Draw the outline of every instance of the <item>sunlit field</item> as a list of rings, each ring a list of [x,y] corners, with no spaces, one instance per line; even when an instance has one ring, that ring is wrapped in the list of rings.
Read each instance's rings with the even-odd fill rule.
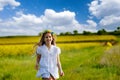
[[[107,46],[103,46],[103,43],[99,42],[83,42],[81,43],[57,43],[57,47],[58,45],[61,49],[61,51],[62,51],[60,55],[61,59],[61,63],[65,74],[66,75],[62,77],[61,76],[59,80],[120,80],[120,47],[119,43],[113,46],[106,50]],[[17,37],[19,38],[16,42],[16,38],[10,40],[10,37],[8,41],[12,41],[10,42],[8,42],[5,40],[1,42],[0,43],[4,44],[5,45],[0,45],[0,80],[41,80],[41,78],[36,78],[36,72],[37,72],[34,67],[35,65],[36,57],[34,47],[33,49],[34,43],[31,43],[32,39],[33,39],[33,42],[38,42],[37,41],[38,37],[36,38],[32,38],[31,37],[30,44],[13,44],[15,45],[9,44],[10,45],[4,43],[7,43],[22,43],[22,39],[24,42],[25,38],[24,39]],[[108,40],[113,39],[118,39],[114,36],[113,35],[111,39],[109,36]],[[61,40],[65,41],[66,38],[62,36]],[[87,40],[87,38],[92,39],[91,37],[86,37],[88,38],[83,37]],[[82,36],[80,39],[83,40],[84,40]],[[73,37],[69,39],[75,39],[74,37]],[[57,40],[60,39],[58,36]],[[34,41],[34,39],[36,39],[36,41]],[[74,40],[76,41],[78,39]],[[105,40],[108,38],[104,39]]]

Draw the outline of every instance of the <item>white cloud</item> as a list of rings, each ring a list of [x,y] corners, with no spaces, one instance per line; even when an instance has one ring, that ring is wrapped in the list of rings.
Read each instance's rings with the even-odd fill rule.
[[[5,21],[1,19],[0,20],[0,36],[11,35],[21,35],[21,34],[25,35],[23,34],[28,35],[36,35],[40,32],[41,32],[46,29],[51,29],[59,33],[61,31],[66,31],[66,25],[69,29],[71,26],[71,25],[75,24],[75,21],[76,23],[74,16],[75,18],[75,14],[74,12],[66,11],[62,12],[58,12],[58,13],[53,10],[49,9],[46,9],[44,13],[45,14],[40,16],[36,16],[33,14],[25,14],[21,11],[16,13],[16,16],[15,16],[10,19]],[[74,28],[73,25],[72,27]],[[69,30],[71,30],[70,28]]]
[[[116,15],[120,15],[120,0],[95,0],[91,2],[92,3],[88,5],[90,6],[89,9],[90,13],[91,11],[91,15],[98,17],[103,17],[109,15],[114,15],[112,14]]]
[[[102,19],[101,20],[99,23],[99,25],[102,27],[100,28],[104,28],[108,30],[112,30],[117,29],[118,26],[120,26],[120,16],[110,15],[111,16],[106,16]]]
[[[40,17],[34,16],[36,15],[28,14],[26,15],[21,12],[17,12],[16,14],[17,15],[8,20],[2,20],[1,18],[0,23],[0,36],[15,35],[25,35],[23,34],[28,35],[36,35],[39,33],[37,32],[41,32],[38,30],[41,30],[40,23],[41,25],[41,21]]]
[[[75,15],[76,16],[74,12],[67,11],[59,12],[55,12],[54,10],[50,9],[46,9],[43,15],[39,16],[35,16],[34,14],[25,14],[21,11],[16,13],[16,16],[15,16],[10,19],[6,21],[1,20],[0,25],[0,36],[13,35],[37,35],[38,33],[44,31],[42,30],[50,29],[54,31],[56,33],[64,32],[68,31],[72,32],[74,30],[79,30],[77,31],[81,32],[86,29],[89,30],[94,31],[96,29],[96,25],[97,25],[94,21],[90,20],[88,20],[86,26],[85,24],[81,24],[75,19]]]
[[[96,22],[95,22],[92,20],[87,20],[87,23],[90,25],[88,26],[95,27],[97,26]]]
[[[4,7],[9,5],[12,6],[13,9],[15,9],[13,8],[20,5],[20,3],[14,0],[0,0],[0,10],[1,12],[4,8]]]
[[[112,30],[116,29],[117,26],[120,26],[120,21],[119,23],[120,19],[120,0],[96,0],[92,1],[89,5],[89,10],[91,15],[99,19],[100,20],[99,24],[98,22],[100,30],[101,28],[105,28],[107,30],[111,29]]]
[[[111,16],[107,16],[103,18],[100,22],[100,25],[103,26],[114,24],[119,23],[120,25],[120,16],[116,16],[112,15]]]
[[[85,31],[96,32],[98,30],[96,29],[97,23],[92,20],[87,20],[87,22],[86,20],[87,24],[83,24],[84,28]]]
[[[17,16],[12,18],[15,23],[16,21],[16,24],[22,27],[33,26],[35,25],[33,24],[41,24],[42,22],[41,18],[31,14],[28,14],[26,15],[22,13]]]
[[[45,14],[42,18],[45,23],[49,25],[56,26],[60,26],[67,25],[71,23],[75,20],[75,13],[73,12],[67,11],[59,12],[55,12],[55,11],[50,9],[46,9],[45,12]]]

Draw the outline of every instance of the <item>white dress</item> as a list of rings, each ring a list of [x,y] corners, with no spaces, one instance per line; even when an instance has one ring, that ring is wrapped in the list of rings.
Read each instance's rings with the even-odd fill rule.
[[[40,54],[41,56],[41,58],[39,62],[40,66],[40,67],[37,73],[37,77],[43,76],[41,77],[49,78],[50,77],[50,73],[54,78],[57,78],[55,79],[59,78],[59,76],[57,64],[57,54],[58,56],[61,52],[60,48],[56,46],[52,45],[50,49],[48,50],[47,46],[45,45],[41,45],[43,46],[38,46],[37,50],[37,54]]]

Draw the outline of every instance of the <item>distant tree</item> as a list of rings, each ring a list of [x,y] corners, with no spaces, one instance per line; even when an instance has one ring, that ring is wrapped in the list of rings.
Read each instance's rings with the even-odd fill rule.
[[[104,29],[100,30],[96,33],[99,35],[107,34],[107,31]]]
[[[93,34],[89,31],[83,31],[83,35],[88,35]]]
[[[117,27],[117,31],[120,31],[120,27]]]
[[[61,35],[65,35],[62,31],[60,34]]]
[[[65,32],[65,35],[71,35],[73,33],[69,32]]]
[[[74,29],[73,34],[77,35],[75,34],[78,34],[78,32],[79,31],[75,30]]]
[[[42,34],[42,32],[41,32],[37,35],[41,36]]]
[[[117,35],[120,35],[120,27],[117,27],[117,30],[114,31],[109,34]]]

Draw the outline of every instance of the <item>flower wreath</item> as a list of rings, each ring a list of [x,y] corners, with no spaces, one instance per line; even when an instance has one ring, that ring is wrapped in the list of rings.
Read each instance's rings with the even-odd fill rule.
[[[55,33],[50,30],[46,30],[42,33],[52,33],[50,34],[55,35]]]

